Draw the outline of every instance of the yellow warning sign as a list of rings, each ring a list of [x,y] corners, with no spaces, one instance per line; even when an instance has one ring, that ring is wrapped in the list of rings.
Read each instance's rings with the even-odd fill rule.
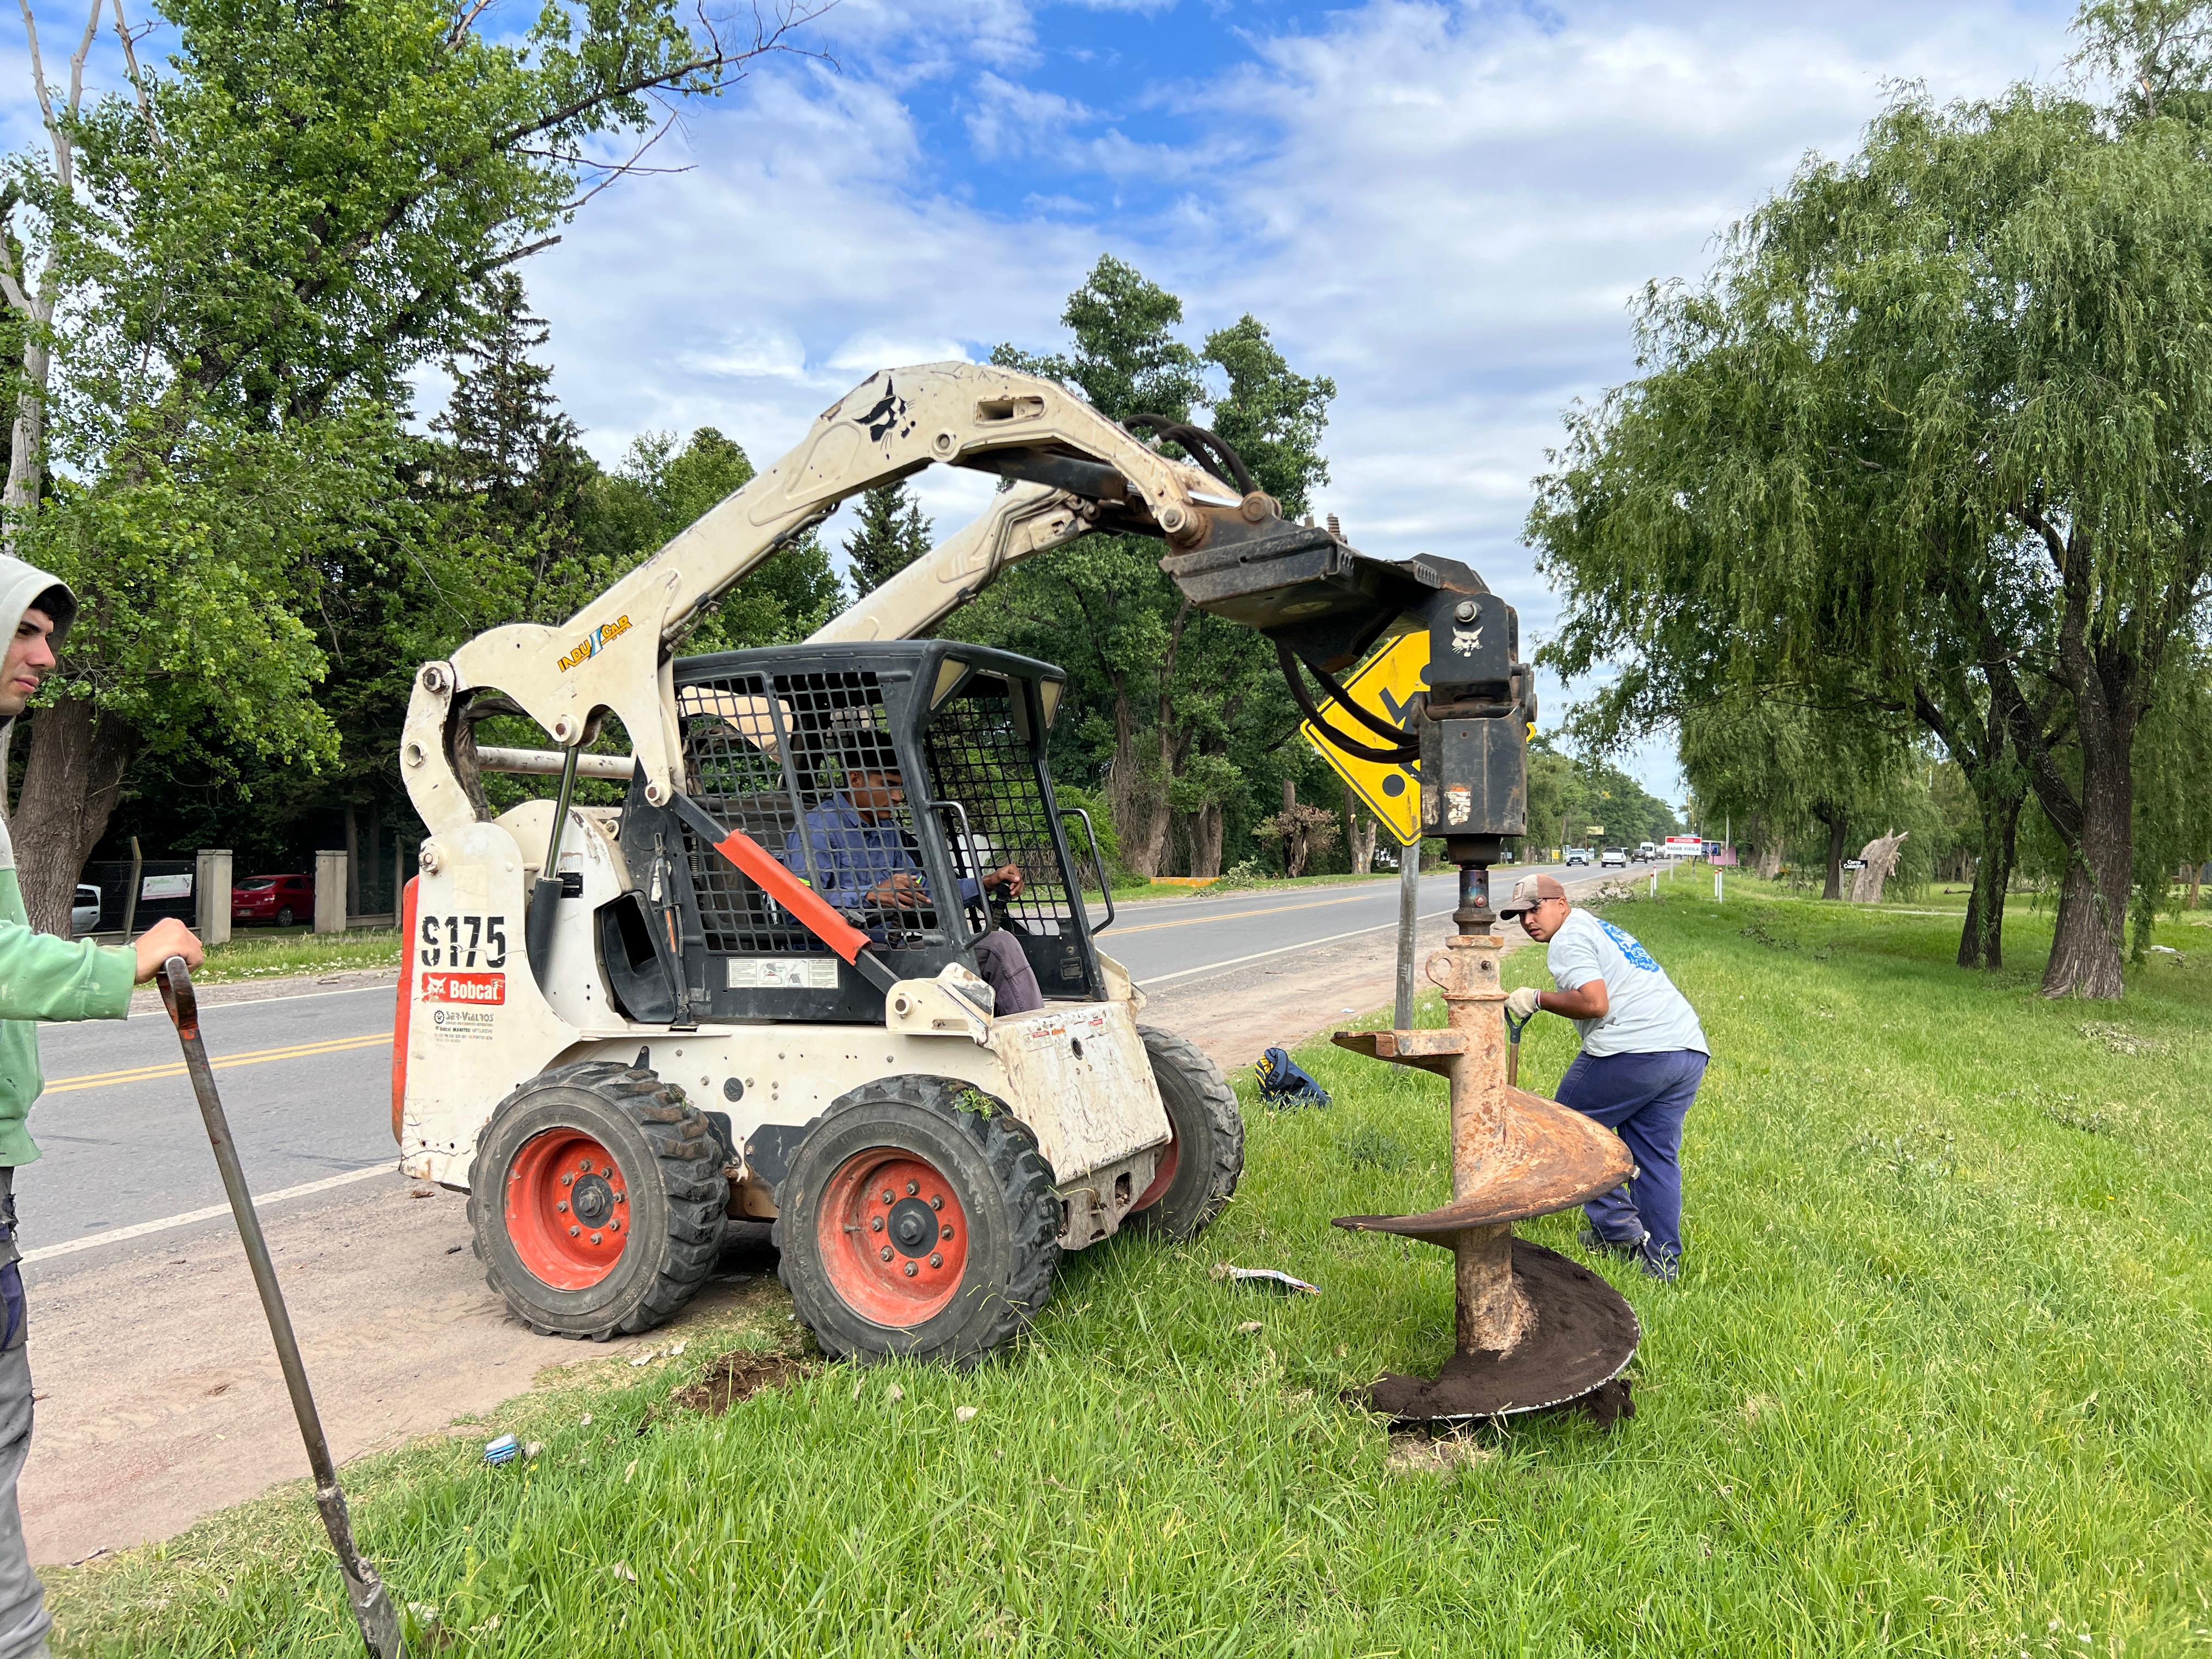
[[[1349,786],[1400,845],[1408,847],[1421,838],[1418,769],[1362,759],[1343,753],[1307,721],[1301,724],[1301,734]],[[1358,707],[1394,724],[1404,723],[1407,707],[1415,694],[1426,689],[1421,675],[1428,664],[1430,635],[1425,629],[1405,634],[1354,672],[1343,688]],[[1328,721],[1332,727],[1371,746],[1382,746],[1384,740],[1352,716],[1340,713]],[[1338,705],[1333,700],[1318,705],[1326,718]]]

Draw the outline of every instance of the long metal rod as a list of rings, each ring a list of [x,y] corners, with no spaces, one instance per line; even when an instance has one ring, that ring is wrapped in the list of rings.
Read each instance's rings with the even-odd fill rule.
[[[1413,845],[1400,849],[1401,878],[1395,1019],[1395,1029],[1407,1030],[1413,1028],[1416,986],[1415,953],[1418,908],[1418,890],[1420,842],[1417,840]]]
[[[186,1066],[269,1326],[316,1485],[316,1499],[343,1575],[349,1602],[371,1659],[405,1659],[399,1621],[378,1574],[361,1555],[352,1535],[349,1515],[307,1376],[295,1333],[220,1098],[197,1018],[196,994],[184,960],[173,957],[163,964],[159,988],[179,1036]]]

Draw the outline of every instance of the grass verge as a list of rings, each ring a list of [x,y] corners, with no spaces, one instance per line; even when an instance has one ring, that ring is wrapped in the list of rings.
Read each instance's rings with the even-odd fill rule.
[[[1212,1234],[1187,1248],[1127,1237],[1067,1261],[1050,1306],[1010,1360],[967,1376],[908,1367],[821,1370],[708,1416],[671,1402],[720,1347],[796,1346],[775,1291],[762,1286],[750,1327],[635,1370],[621,1364],[511,1403],[484,1425],[545,1443],[532,1462],[487,1469],[472,1437],[366,1460],[349,1471],[364,1543],[404,1600],[435,1607],[453,1653],[601,1656],[752,1653],[1197,1655],[1731,1654],[2184,1655],[2212,1643],[2206,1539],[2212,1534],[2212,1270],[2206,1262],[2212,978],[2192,953],[2145,966],[2118,1007],[2047,1003],[2033,995],[2036,918],[2021,919],[2011,974],[1960,975],[1947,920],[1788,901],[1723,905],[1680,892],[1613,908],[1697,1002],[1716,1053],[1686,1147],[1690,1255],[1673,1289],[1605,1264],[1644,1319],[1635,1419],[1611,1435],[1565,1418],[1437,1443],[1393,1437],[1339,1396],[1384,1369],[1432,1369],[1451,1343],[1448,1259],[1424,1246],[1329,1229],[1332,1214],[1429,1206],[1447,1192],[1442,1081],[1312,1045],[1300,1057],[1338,1096],[1331,1111],[1252,1117],[1246,1184]],[[349,1650],[343,1606],[303,1489],[294,1487],[157,1546],[53,1579],[68,1654],[313,1655]],[[1317,1280],[1322,1297],[1284,1301],[1208,1277],[1221,1259]],[[1529,1030],[1523,1081],[1547,1088],[1571,1055],[1571,1029],[1548,1018]],[[1531,1225],[1540,1243],[1571,1250],[1571,1215]],[[1542,973],[1533,950],[1509,960],[1516,983]]]
[[[193,975],[198,983],[219,983],[328,972],[398,968],[401,939],[397,929],[363,929],[340,933],[319,935],[303,932],[238,934],[227,943],[210,947],[204,965]]]

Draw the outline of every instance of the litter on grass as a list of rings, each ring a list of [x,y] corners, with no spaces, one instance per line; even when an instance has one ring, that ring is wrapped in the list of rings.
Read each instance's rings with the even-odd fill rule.
[[[1320,1295],[1316,1285],[1275,1269],[1246,1268],[1222,1261],[1211,1269],[1213,1279],[1233,1283],[1257,1284],[1263,1288],[1274,1289],[1285,1294]]]
[[[520,1444],[515,1434],[508,1433],[499,1436],[485,1443],[483,1455],[485,1464],[495,1466],[513,1461],[520,1454]]]

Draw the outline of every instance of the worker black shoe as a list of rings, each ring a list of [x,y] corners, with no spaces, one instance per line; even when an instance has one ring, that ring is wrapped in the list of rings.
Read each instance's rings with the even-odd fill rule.
[[[1626,1257],[1639,1256],[1650,1241],[1648,1233],[1631,1241],[1616,1241],[1605,1238],[1592,1227],[1586,1225],[1580,1231],[1579,1243],[1585,1250],[1595,1254],[1607,1254]]]

